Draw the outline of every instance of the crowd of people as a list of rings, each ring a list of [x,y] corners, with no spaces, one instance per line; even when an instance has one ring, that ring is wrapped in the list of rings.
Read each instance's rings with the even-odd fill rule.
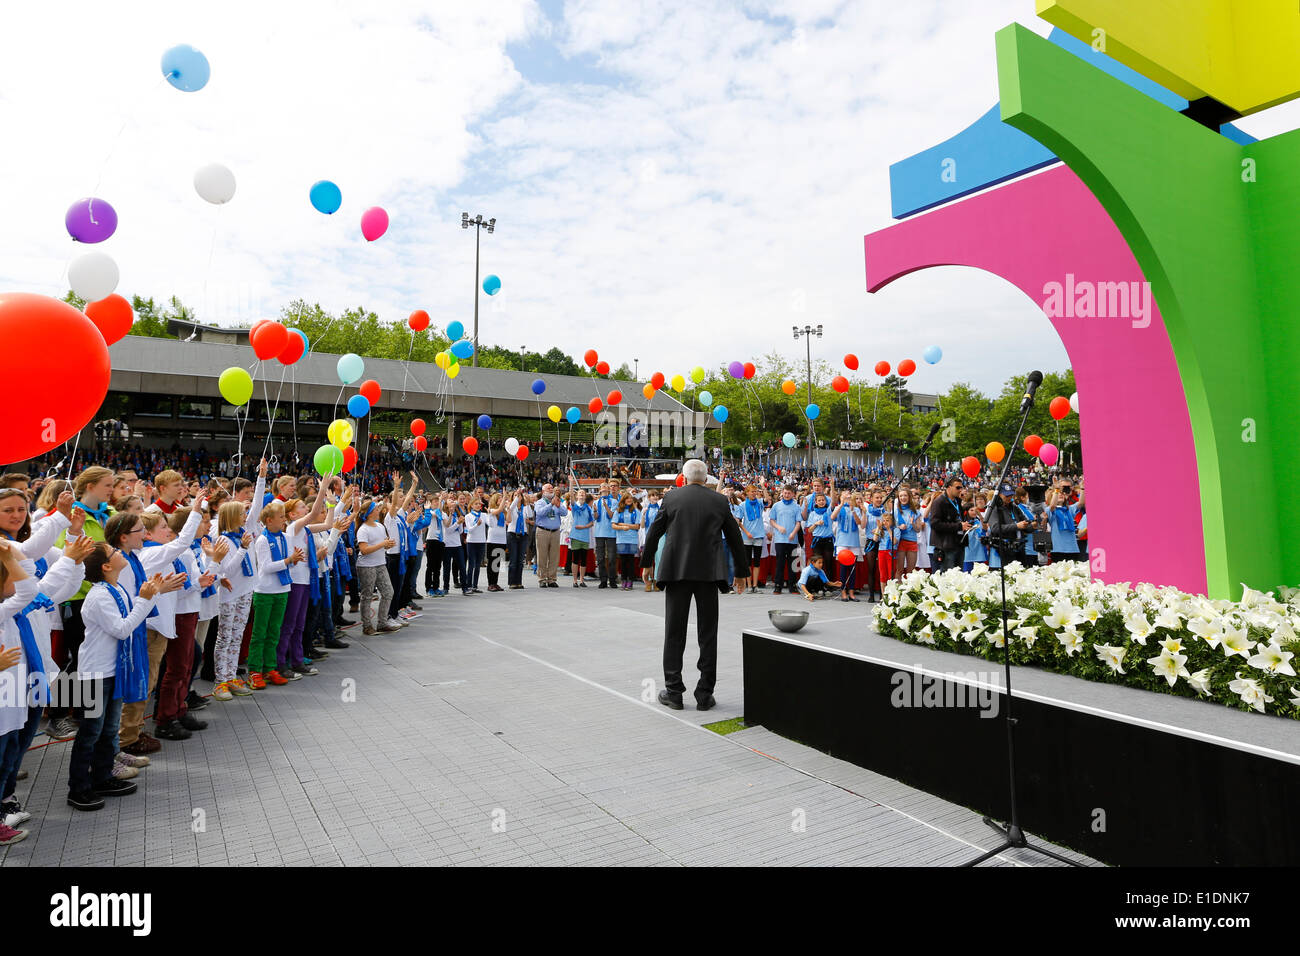
[[[87,812],[138,789],[135,779],[166,742],[182,742],[209,725],[194,712],[319,674],[319,663],[347,645],[342,633],[359,625],[365,635],[397,633],[422,614],[421,600],[522,589],[529,569],[539,588],[586,588],[654,591],[663,535],[654,555],[643,553],[647,536],[673,487],[653,486],[634,465],[589,488],[569,476],[494,474],[464,490],[423,488],[416,472],[391,471],[380,489],[351,484],[352,477],[276,474],[264,458],[253,477],[207,473],[201,456],[182,452],[182,460],[154,455],[85,466],[72,480],[15,473],[0,476],[0,625],[0,846],[23,839],[30,816],[16,796],[24,757],[42,726],[51,740],[72,740],[67,804]],[[731,509],[749,564],[738,569],[727,547],[725,591],[791,593],[810,599],[835,592],[843,601],[880,600],[883,583],[917,569],[998,565],[1004,555],[1024,561],[1075,560],[1087,554],[1083,482],[1060,478],[1045,488],[1033,484],[984,489],[933,471],[910,482],[783,476],[753,470],[709,479]],[[168,465],[142,479],[135,465]],[[198,680],[212,682],[210,699],[195,687]]]

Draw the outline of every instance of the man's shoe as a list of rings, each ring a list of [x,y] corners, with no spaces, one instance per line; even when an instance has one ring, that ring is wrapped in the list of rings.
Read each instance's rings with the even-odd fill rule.
[[[156,729],[157,737],[166,740],[179,741],[189,739],[193,734],[178,721],[170,721],[160,725]]]
[[[660,691],[658,695],[658,701],[663,705],[675,710],[683,710],[684,706],[681,697],[672,695],[665,691]]]
[[[161,745],[155,738],[142,733],[136,741],[123,748],[121,752],[137,758],[147,759],[148,754],[156,752],[161,749]]]
[[[598,589],[606,589],[608,586],[607,581],[601,580],[598,586]]]
[[[773,593],[774,595],[778,595],[782,594],[782,588],[778,587],[774,589]]]
[[[187,697],[186,702],[187,710],[191,711],[201,709],[209,705],[209,701],[205,698],[201,696],[194,691],[190,691]]]
[[[78,724],[76,720],[70,717],[64,717],[53,721],[46,729],[46,735],[54,740],[63,741],[72,739],[76,736],[78,729]]]
[[[103,797],[111,796],[115,797],[128,795],[136,792],[138,788],[137,784],[128,780],[110,779],[110,780],[93,786],[94,794]]]
[[[200,731],[208,728],[208,722],[195,717],[194,715],[188,713],[178,719],[178,723],[187,730],[192,731]]]
[[[363,635],[373,635],[375,632],[375,627],[368,625],[364,625],[362,630]]]
[[[125,751],[119,751],[115,757],[115,761],[139,769],[149,766],[151,762],[147,756],[139,756],[133,755]]]
[[[75,809],[83,811],[92,811],[100,809],[105,805],[104,799],[92,791],[70,792],[66,802]]]
[[[356,626],[360,622],[354,621],[347,620],[340,622],[336,622],[335,626],[335,630],[345,630]]]
[[[340,640],[336,638],[332,638],[324,643],[324,647],[332,649],[345,649],[351,646],[349,643]]]
[[[31,819],[31,814],[23,810],[18,800],[14,799],[0,803],[0,823],[11,828],[16,828],[21,824]]]
[[[711,709],[716,706],[716,700],[711,694],[703,698],[697,698],[697,710],[702,711],[706,711]]]

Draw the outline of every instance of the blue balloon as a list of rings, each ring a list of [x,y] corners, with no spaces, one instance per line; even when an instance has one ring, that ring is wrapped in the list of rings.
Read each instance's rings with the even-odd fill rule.
[[[581,413],[577,407],[571,407],[567,411],[565,416],[567,421],[571,424],[577,423],[581,417]]]
[[[501,289],[501,280],[495,275],[489,275],[484,279],[482,284],[484,292],[490,296],[494,295]]]
[[[492,425],[492,420],[490,416],[486,414],[483,414],[478,417],[477,422],[479,428],[486,431],[491,429]]]
[[[473,353],[473,343],[467,339],[461,339],[453,344],[450,350],[453,355],[460,359],[468,359],[472,357]]]
[[[464,326],[462,322],[458,321],[454,321],[446,327],[446,333],[448,340],[454,342],[464,337]]]
[[[544,394],[546,387],[545,381],[538,379],[532,383],[532,392],[536,395]]]
[[[361,418],[368,415],[371,408],[369,400],[363,395],[358,394],[349,398],[347,404],[347,409],[349,414],[356,418]]]
[[[713,410],[713,417],[720,423],[725,423],[729,416],[729,411],[724,405],[718,405]]]
[[[341,191],[337,185],[331,181],[322,180],[315,183],[310,189],[309,196],[311,203],[316,210],[327,215],[335,212],[341,207]]]
[[[783,436],[782,440],[785,447],[792,448],[797,444],[798,439],[792,432],[786,432]]]
[[[805,412],[808,419],[815,419],[819,416],[820,412],[819,406],[815,403],[811,403],[806,406]]]
[[[923,353],[923,357],[928,364],[936,364],[942,359],[942,349],[938,346],[928,346]]]
[[[167,80],[174,88],[186,92],[194,92],[202,89],[207,83],[210,77],[210,67],[206,58],[201,52],[189,45],[181,44],[168,49],[162,56],[161,65],[162,71]]]
[[[307,354],[310,350],[310,343],[305,333],[301,329],[291,328],[289,332],[300,337],[303,343],[303,355]]]
[[[699,393],[699,399],[703,407],[709,407],[713,402],[713,398],[710,392],[706,390]]]
[[[337,364],[337,374],[342,384],[347,385],[359,379],[364,372],[364,361],[360,356],[354,353],[347,353],[339,358]]]

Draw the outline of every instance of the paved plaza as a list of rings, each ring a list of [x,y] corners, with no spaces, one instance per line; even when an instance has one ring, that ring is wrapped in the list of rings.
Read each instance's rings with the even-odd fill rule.
[[[652,701],[661,684],[663,594],[571,589],[538,590],[527,572],[525,591],[424,600],[425,615],[398,634],[363,637],[356,628],[342,634],[352,645],[319,664],[321,674],[202,710],[211,727],[182,743],[168,743],[138,779],[140,791],[90,814],[65,805],[69,743],[52,743],[29,754],[18,796],[33,814],[29,839],[0,852],[2,866],[325,865],[952,865],[993,846],[996,836],[975,813],[753,726],[723,737],[702,725],[743,715],[741,629],[766,626],[768,608],[809,605],[790,596],[723,596],[716,709],[673,712]],[[869,622],[870,605],[821,601],[813,616]],[[1052,865],[1045,857],[1009,850],[995,865]],[[692,635],[685,668],[688,688],[695,678]]]

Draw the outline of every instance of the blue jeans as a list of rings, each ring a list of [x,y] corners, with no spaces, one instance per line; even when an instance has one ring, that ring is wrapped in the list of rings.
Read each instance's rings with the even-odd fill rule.
[[[6,799],[14,795],[17,779],[17,774],[24,756],[29,749],[38,731],[43,707],[29,707],[27,725],[12,733],[17,739],[17,746],[10,751],[4,749],[0,742],[0,798]]]
[[[83,712],[78,731],[73,743],[70,761],[69,787],[71,794],[90,790],[111,780],[114,761],[118,748],[118,736],[122,704],[121,698],[114,698],[115,677],[93,679],[97,687],[99,706],[95,708],[86,708]]]

